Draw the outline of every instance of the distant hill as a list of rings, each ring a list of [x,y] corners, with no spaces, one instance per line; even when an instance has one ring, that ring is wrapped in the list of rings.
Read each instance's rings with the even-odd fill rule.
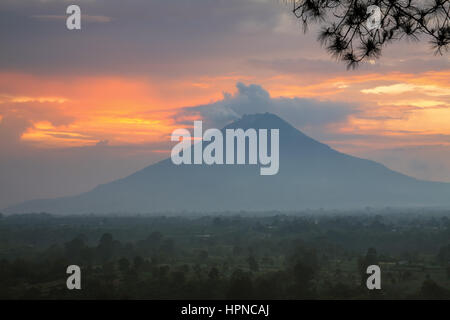
[[[280,133],[280,165],[278,174],[271,176],[260,176],[259,165],[174,165],[170,158],[149,166],[125,178],[101,185],[88,192],[72,197],[30,201],[7,208],[6,213],[45,212],[60,214],[89,213],[145,213],[175,211],[229,211],[293,210],[309,208],[351,208],[367,206],[379,207],[392,206],[450,206],[450,184],[423,181],[395,172],[376,162],[358,158],[341,153],[307,136],[280,118],[272,114],[266,113],[245,116],[223,128],[266,129],[278,128]]]

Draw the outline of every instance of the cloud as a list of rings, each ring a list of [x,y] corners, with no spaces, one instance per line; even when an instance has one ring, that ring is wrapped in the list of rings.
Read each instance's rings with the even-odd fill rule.
[[[431,108],[429,107],[438,108],[446,108],[450,106],[450,103],[444,102],[446,101],[430,100],[419,99],[416,99],[412,100],[401,100],[393,102],[380,103],[380,105],[402,106],[411,106],[419,108]]]
[[[126,74],[143,75],[154,74],[177,77],[188,72],[192,74],[205,74],[221,71],[229,71],[242,61],[243,56],[258,56],[265,52],[283,53],[291,50],[309,52],[313,48],[319,48],[314,34],[304,35],[302,41],[291,42],[292,35],[301,35],[289,8],[271,0],[255,1],[229,0],[225,1],[153,0],[130,0],[125,6],[122,0],[94,1],[77,1],[82,10],[82,21],[94,22],[81,33],[68,32],[65,23],[65,9],[70,2],[64,3],[60,1],[37,2],[33,0],[11,1],[0,1],[0,37],[4,45],[0,51],[0,68],[11,70],[47,74]],[[290,33],[280,32],[280,28],[293,31]],[[218,59],[224,63],[217,64]]]
[[[418,91],[426,94],[432,96],[450,96],[450,89],[447,87],[441,87],[433,85],[420,85],[408,83],[397,83],[391,85],[383,86],[379,86],[369,89],[365,89],[361,90],[362,93],[369,94],[400,94],[414,91],[417,93]]]
[[[187,107],[180,110],[176,115],[176,120],[180,123],[186,123],[195,117],[200,117],[205,121],[205,125],[209,127],[222,127],[246,114],[262,113],[267,112],[274,113],[287,120],[296,127],[315,126],[322,126],[346,120],[348,116],[359,112],[357,108],[348,104],[302,98],[294,98],[280,97],[272,98],[267,90],[258,85],[254,84],[246,85],[240,82],[236,84],[237,92],[233,95],[229,93],[223,93],[223,99],[209,104],[192,107]]]
[[[44,96],[40,97],[22,96],[18,96],[0,95],[0,104],[9,102],[12,103],[20,103],[35,102],[46,103],[44,102],[55,103],[63,103],[68,101],[68,99],[61,97],[48,97]]]
[[[21,134],[30,126],[30,121],[20,116],[10,115],[2,115],[0,123],[0,146],[4,153],[6,150],[8,154],[11,150],[17,147],[20,141]]]
[[[101,140],[96,143],[96,146],[108,146],[109,144],[109,140],[105,139],[103,140]]]
[[[86,22],[103,23],[111,22],[112,18],[107,16],[97,15],[92,15],[82,14],[82,21]],[[51,21],[58,20],[56,21],[66,20],[68,16],[66,15],[33,15],[32,17],[39,20],[46,21]]]

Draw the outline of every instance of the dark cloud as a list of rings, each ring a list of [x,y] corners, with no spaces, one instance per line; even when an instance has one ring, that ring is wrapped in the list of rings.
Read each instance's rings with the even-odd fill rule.
[[[280,32],[280,25],[284,23],[283,17],[290,16],[290,10],[281,4],[269,0],[265,1],[219,0],[212,1],[202,0],[130,0],[125,3],[121,0],[74,1],[82,10],[87,19],[82,20],[82,31],[66,31],[65,20],[58,18],[64,16],[66,7],[73,2],[59,1],[40,1],[34,0],[12,1],[7,0],[0,3],[0,37],[2,41],[2,49],[0,53],[0,68],[4,70],[20,70],[38,73],[68,73],[73,74],[90,73],[151,74],[163,76],[179,76],[181,72],[206,74],[221,70],[231,72],[225,61],[233,60],[235,63],[241,60],[243,55],[257,55],[262,52],[276,51],[281,52],[294,49],[306,51],[309,43],[316,43],[305,38],[301,42],[291,42],[291,35]],[[88,17],[103,17],[107,23],[97,23],[99,19],[93,19]]]
[[[242,83],[237,83],[237,92],[233,95],[225,93],[222,100],[206,105],[185,108],[176,115],[176,119],[180,122],[184,122],[184,119],[194,116],[198,116],[204,119],[206,126],[220,128],[232,121],[237,119],[246,114],[262,113],[267,112],[274,113],[287,120],[296,127],[301,128],[305,126],[313,126],[322,128],[328,124],[344,121],[350,114],[354,114],[358,112],[357,108],[348,104],[331,102],[324,102],[312,99],[300,98],[290,98],[282,97],[272,98],[268,92],[260,86],[255,84],[246,85]]]
[[[308,33],[303,34],[290,9],[280,1],[266,0],[127,0],[81,0],[75,1],[3,0],[0,4],[0,38],[2,42],[0,53],[0,69],[50,74],[122,74],[157,75],[161,77],[175,77],[191,75],[204,75],[240,71],[246,66],[252,71],[255,66],[287,73],[345,73],[345,64],[334,62],[317,41],[317,29],[314,25]],[[375,70],[380,72],[401,70],[411,72],[442,69],[450,63],[445,57],[433,56],[427,43],[419,42],[411,44],[402,43],[387,46],[383,53],[383,57],[377,64],[363,66],[357,72]],[[66,6],[73,3],[80,5],[84,18],[81,31],[66,31],[64,18]]]
[[[0,146],[4,152],[6,150],[11,153],[11,149],[16,148],[20,141],[21,134],[31,125],[30,121],[20,116],[9,115],[5,116],[3,114],[0,124]],[[5,154],[1,155],[5,157]]]
[[[326,58],[318,59],[304,58],[301,57],[297,58],[285,58],[263,59],[249,59],[248,64],[253,67],[277,72],[285,74],[302,75],[306,74],[319,77],[326,75],[349,75],[349,73],[343,64]],[[389,56],[378,60],[374,60],[372,65],[371,63],[360,64],[358,68],[352,71],[351,75],[358,75],[370,72],[381,73],[389,73],[395,71],[399,71],[407,73],[420,73],[430,71],[440,71],[444,68],[450,66],[449,60],[444,56],[434,55],[430,54],[430,56],[406,58],[409,55],[405,53],[404,55],[397,58]]]
[[[341,74],[348,73],[344,65],[330,59],[315,59],[298,57],[300,58],[286,58],[264,59],[249,59],[248,64],[256,68],[261,68],[287,74],[313,74],[321,76],[332,73],[336,74],[343,73]],[[374,69],[369,65],[362,65],[361,67],[353,71],[353,73],[360,73],[365,71],[369,68]]]

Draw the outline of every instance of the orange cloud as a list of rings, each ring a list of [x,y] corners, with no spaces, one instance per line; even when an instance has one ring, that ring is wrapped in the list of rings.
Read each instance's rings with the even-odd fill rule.
[[[271,96],[302,97],[350,103],[359,106],[361,112],[351,116],[347,122],[329,126],[329,130],[342,134],[367,134],[391,137],[395,131],[399,136],[410,134],[450,134],[448,124],[450,120],[450,70],[442,70],[413,75],[405,73],[378,74],[374,73],[331,77],[324,75],[313,80],[298,75],[282,74],[271,76],[240,75],[235,73],[213,77],[181,78],[177,80],[111,76],[87,77],[37,76],[13,73],[0,73],[0,120],[9,116],[21,117],[28,120],[30,125],[21,135],[21,141],[43,147],[59,147],[93,145],[106,139],[111,144],[134,144],[163,141],[178,126],[173,120],[178,108],[208,103],[222,98],[223,91],[234,91],[236,82],[258,83],[270,92]]]

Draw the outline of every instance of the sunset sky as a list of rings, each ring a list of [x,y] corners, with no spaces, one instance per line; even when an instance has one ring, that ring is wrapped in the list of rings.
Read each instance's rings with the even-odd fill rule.
[[[195,119],[202,119],[210,126],[220,127],[243,114],[269,111],[279,115],[310,136],[340,151],[379,161],[388,167],[418,178],[450,182],[450,55],[435,55],[427,42],[402,42],[386,47],[380,60],[372,60],[356,69],[347,71],[344,64],[334,61],[316,40],[318,31],[313,27],[305,35],[288,7],[280,0],[90,0],[74,1],[52,0],[2,0],[0,6],[0,208],[28,199],[69,195],[89,190],[94,186],[125,176],[170,154],[170,133],[176,128],[185,127]],[[65,8],[72,3],[80,5],[83,14],[81,31],[67,31],[65,23]]]

